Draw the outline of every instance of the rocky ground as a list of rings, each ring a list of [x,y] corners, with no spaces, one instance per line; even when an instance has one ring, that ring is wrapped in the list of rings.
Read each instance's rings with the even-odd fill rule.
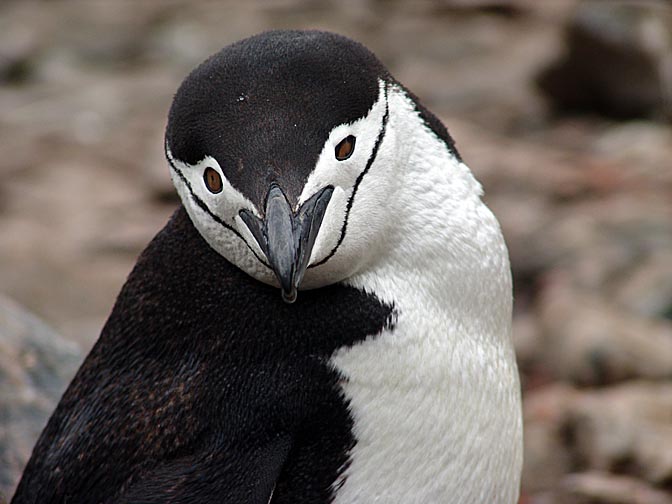
[[[493,0],[343,1],[311,0],[192,2],[172,0],[129,0],[11,1],[0,2],[0,294],[0,457],[0,493],[10,493],[33,439],[82,356],[93,343],[136,256],[177,205],[162,154],[162,134],[172,94],[188,70],[223,45],[263,29],[291,27],[331,29],[353,37],[372,48],[397,77],[443,118],[457,142],[462,155],[486,187],[487,200],[501,221],[510,248],[515,284],[515,338],[523,380],[526,439],[522,502],[538,504],[591,503],[672,503],[672,82],[672,7],[664,1]],[[32,310],[63,336],[63,340],[25,311]]]

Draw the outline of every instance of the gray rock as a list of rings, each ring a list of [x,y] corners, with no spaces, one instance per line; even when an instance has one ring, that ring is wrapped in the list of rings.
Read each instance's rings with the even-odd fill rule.
[[[567,53],[562,60],[543,72],[539,79],[540,88],[562,109],[594,110],[608,115],[625,117],[660,116],[672,117],[672,8],[668,2],[634,0],[614,2],[591,0],[580,3],[567,29],[566,35]]]
[[[83,358],[81,351],[74,343],[64,340],[39,319],[7,298],[0,296],[0,495],[11,495],[32,449],[48,418]]]

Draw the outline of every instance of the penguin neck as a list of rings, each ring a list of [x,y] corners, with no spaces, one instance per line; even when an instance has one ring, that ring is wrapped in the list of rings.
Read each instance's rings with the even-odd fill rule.
[[[394,192],[387,200],[387,211],[391,222],[381,235],[368,263],[347,282],[371,292],[402,310],[418,308],[439,313],[464,336],[453,335],[456,340],[460,337],[506,348],[511,348],[510,333],[512,301],[510,268],[507,251],[498,222],[481,200],[482,188],[470,171],[424,123],[415,110],[413,102],[402,92],[390,93],[390,109],[398,112],[390,116],[390,142],[411,147],[404,153],[396,153],[401,169],[393,176],[396,181]]]
[[[390,116],[391,125],[413,143],[388,210],[394,221],[373,253],[377,257],[346,282],[371,293],[395,307],[398,318],[390,329],[356,346],[338,351],[331,361],[347,379],[344,389],[356,420],[358,443],[352,451],[352,466],[338,503],[355,501],[364,493],[371,497],[406,497],[417,502],[516,502],[522,463],[522,426],[519,382],[511,339],[511,279],[507,251],[496,219],[480,199],[481,188],[470,172],[424,124],[407,124],[421,119],[413,112],[402,118]],[[358,477],[367,474],[383,459],[388,476],[377,486]],[[381,432],[393,439],[406,439],[403,455],[395,444],[389,445]],[[413,481],[431,482],[415,488],[406,486]]]
[[[371,255],[374,259],[348,280],[348,284],[374,294],[383,301],[394,306],[397,314],[396,344],[416,348],[440,350],[435,355],[443,377],[447,373],[462,377],[459,382],[473,394],[490,394],[489,386],[505,384],[519,395],[518,376],[511,337],[512,287],[508,252],[497,220],[481,200],[482,189],[469,170],[421,120],[415,112],[390,117],[392,130],[407,139],[414,148],[410,149],[397,180],[396,193],[389,198],[387,212],[394,217]],[[446,363],[441,361],[447,352],[461,357]],[[494,383],[484,383],[483,372],[488,372]],[[493,365],[500,366],[501,377],[491,373]],[[473,373],[473,381],[463,381],[466,372]]]

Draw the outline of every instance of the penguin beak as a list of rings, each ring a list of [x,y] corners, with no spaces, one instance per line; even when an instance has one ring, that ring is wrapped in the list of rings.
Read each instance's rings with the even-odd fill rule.
[[[266,198],[265,215],[262,220],[245,208],[238,213],[247,226],[267,258],[281,286],[283,300],[288,303],[293,303],[297,297],[297,291],[308,265],[313,247],[334,189],[328,186],[317,192],[301,205],[295,214],[283,192],[277,184],[272,183]]]

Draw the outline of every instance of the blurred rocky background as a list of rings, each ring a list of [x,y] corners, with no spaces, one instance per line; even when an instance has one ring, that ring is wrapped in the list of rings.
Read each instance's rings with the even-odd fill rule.
[[[464,158],[485,186],[487,201],[501,221],[510,249],[515,282],[515,338],[523,381],[526,438],[522,504],[605,503],[672,504],[672,4],[666,1],[568,0],[292,0],[266,1],[88,0],[0,1],[0,453],[0,494],[10,495],[35,439],[64,387],[93,343],[135,258],[177,205],[162,152],[163,127],[172,95],[184,75],[207,55],[240,38],[270,28],[316,28],[334,30],[362,41],[448,125]]]

